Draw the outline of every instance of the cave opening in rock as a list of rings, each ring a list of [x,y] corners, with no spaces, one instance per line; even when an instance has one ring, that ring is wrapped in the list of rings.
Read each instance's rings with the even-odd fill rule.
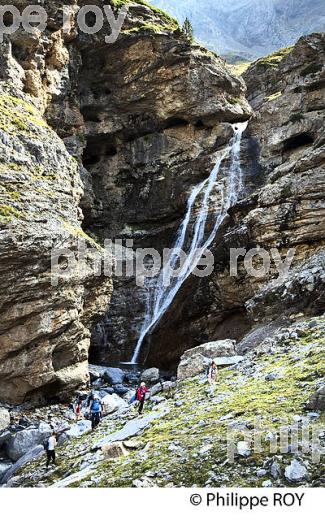
[[[302,133],[294,136],[287,139],[283,144],[283,152],[289,152],[301,147],[303,147],[312,144],[314,141],[313,137],[310,133],[306,132]]]
[[[82,160],[83,165],[87,168],[87,167],[92,166],[100,162],[100,155],[96,149],[95,147],[88,143],[83,153]]]
[[[168,119],[164,127],[166,129],[174,128],[179,127],[187,126],[189,123],[184,118],[178,117],[175,117]]]
[[[194,127],[195,125],[195,128],[200,129],[204,129],[205,127],[205,126],[202,120],[200,119],[195,123]]]
[[[81,111],[85,121],[88,122],[92,122],[99,123],[103,120],[102,119],[100,115],[100,112],[97,106],[86,106],[81,109]]]

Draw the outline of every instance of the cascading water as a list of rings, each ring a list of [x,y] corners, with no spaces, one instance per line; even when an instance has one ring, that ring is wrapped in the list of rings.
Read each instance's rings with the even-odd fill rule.
[[[218,229],[228,211],[235,203],[243,185],[242,172],[240,162],[240,155],[241,137],[247,125],[246,122],[233,125],[234,135],[228,146],[219,156],[210,176],[193,189],[188,200],[186,213],[177,233],[175,243],[169,258],[157,277],[147,281],[147,291],[146,314],[133,355],[131,363],[137,364],[144,339],[157,323],[171,304],[180,288],[196,266],[204,251],[208,248],[215,237]],[[215,190],[218,175],[222,162],[230,155],[230,162],[229,173],[221,190],[221,207],[214,215],[214,225],[207,230],[207,221],[210,208],[210,198]],[[185,251],[186,259],[182,265],[178,266],[180,259],[180,251]],[[176,277],[172,277],[173,271],[179,266],[179,272]],[[193,213],[198,205],[196,216]]]

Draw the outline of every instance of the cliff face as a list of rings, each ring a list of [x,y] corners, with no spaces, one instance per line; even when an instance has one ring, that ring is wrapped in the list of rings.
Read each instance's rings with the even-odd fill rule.
[[[230,75],[222,60],[198,46],[192,46],[177,31],[167,34],[163,27],[156,33],[147,30],[132,31],[132,23],[141,28],[141,17],[147,17],[148,7],[132,5],[120,38],[114,45],[107,46],[96,43],[92,46],[81,45],[82,66],[79,70],[80,96],[80,110],[84,118],[86,146],[83,153],[83,163],[88,172],[87,177],[88,192],[82,203],[85,219],[84,226],[102,239],[110,238],[133,241],[135,247],[153,247],[160,252],[173,244],[175,233],[184,214],[189,193],[192,187],[208,176],[215,162],[215,153],[227,144],[232,134],[230,123],[245,120],[250,116],[251,110],[245,98],[245,87],[243,81]],[[119,277],[114,279],[114,292],[108,315],[96,328],[92,337],[92,360],[105,362],[130,359],[145,313],[145,291],[136,285],[134,277]]]
[[[248,331],[252,332],[242,345],[243,350],[250,348],[264,335],[293,312],[303,311],[312,315],[324,310],[324,140],[324,35],[315,34],[301,38],[293,48],[258,61],[249,68],[244,77],[248,88],[248,98],[255,111],[244,137],[242,151],[242,162],[245,172],[247,196],[232,208],[227,226],[221,230],[214,245],[216,263],[214,274],[208,279],[199,280],[189,279],[170,310],[152,336],[149,363],[155,363],[162,358],[163,349],[165,362],[172,363],[186,349],[208,340],[227,338],[241,339]],[[272,260],[269,273],[257,279],[248,275],[241,256],[238,261],[238,276],[229,276],[230,248],[246,248],[262,247],[268,252],[275,247],[283,260],[291,247],[295,249],[294,256],[288,276],[282,281]]]
[[[86,382],[90,329],[106,313],[94,335],[94,349],[97,337],[111,356],[120,356],[122,346],[129,350],[133,347],[139,324],[143,317],[143,297],[131,279],[116,279],[112,309],[107,315],[112,289],[110,277],[94,276],[94,264],[99,255],[103,263],[103,251],[83,231],[89,231],[100,243],[106,238],[133,238],[136,246],[151,245],[160,249],[171,244],[171,238],[183,214],[189,189],[210,172],[214,152],[223,147],[232,133],[229,123],[247,119],[250,114],[243,81],[230,75],[221,59],[197,46],[191,46],[170,17],[141,3],[130,3],[128,14],[117,42],[110,45],[104,44],[104,36],[110,32],[106,23],[100,33],[90,36],[77,31],[76,12],[72,14],[70,32],[62,33],[63,6],[80,7],[84,2],[47,2],[43,5],[49,15],[46,31],[28,34],[21,29],[12,34],[1,46],[0,65],[1,97],[1,205],[1,298],[0,399],[15,402],[34,397],[61,395]],[[97,252],[87,252],[85,266],[76,265],[74,270],[61,279],[57,288],[51,284],[51,247],[68,248],[75,253],[81,237]],[[18,1],[14,4],[22,9],[32,2]],[[113,9],[122,2],[111,1]]]
[[[77,162],[69,155],[63,143],[48,125],[35,105],[34,98],[24,93],[24,71],[12,57],[11,44],[2,44],[2,60],[0,90],[0,262],[0,399],[15,403],[27,398],[62,394],[86,382],[88,378],[88,366],[89,328],[101,311],[105,310],[111,293],[111,280],[101,277],[96,279],[93,275],[94,252],[87,253],[84,265],[79,265],[77,257],[75,268],[59,279],[57,287],[51,275],[51,262],[54,249],[65,248],[76,256],[79,238],[85,238],[89,246],[95,247],[83,233],[80,226],[82,215],[78,206],[83,191]],[[102,252],[96,250],[99,257],[103,258]]]

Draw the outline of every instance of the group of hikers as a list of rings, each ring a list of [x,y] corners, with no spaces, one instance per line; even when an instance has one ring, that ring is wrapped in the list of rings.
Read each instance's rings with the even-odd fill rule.
[[[92,427],[93,430],[101,421],[103,409],[103,405],[100,397],[98,393],[92,390],[86,399],[86,403],[84,403],[85,399],[81,396],[79,396],[74,406],[72,405],[77,421],[78,421],[84,417],[90,418]],[[137,405],[139,415],[142,414],[146,397],[149,390],[144,381],[140,383],[130,400],[130,404]],[[54,430],[44,445],[47,455],[46,467],[48,468],[50,463],[55,464],[55,448],[57,444],[57,439]],[[207,370],[207,377],[210,387],[210,397],[214,396],[217,373],[217,368],[216,363],[212,361]],[[83,408],[86,411],[83,413]]]
[[[92,424],[92,430],[99,424],[102,417],[103,405],[100,397],[96,391],[91,391],[86,400],[86,404],[84,404],[84,398],[80,396],[77,401],[74,407],[74,412],[76,416],[76,421],[80,420],[84,416],[90,419]],[[138,387],[130,400],[130,404],[138,403],[138,412],[141,416],[143,409],[146,396],[149,390],[143,381]],[[83,413],[82,409],[85,409],[84,413]]]

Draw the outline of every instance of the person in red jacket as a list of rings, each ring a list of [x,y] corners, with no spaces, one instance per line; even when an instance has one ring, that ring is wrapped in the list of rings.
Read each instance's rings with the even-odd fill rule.
[[[141,414],[143,409],[144,404],[146,395],[149,391],[144,382],[142,382],[138,388],[137,391],[136,397],[139,402],[139,414]]]

